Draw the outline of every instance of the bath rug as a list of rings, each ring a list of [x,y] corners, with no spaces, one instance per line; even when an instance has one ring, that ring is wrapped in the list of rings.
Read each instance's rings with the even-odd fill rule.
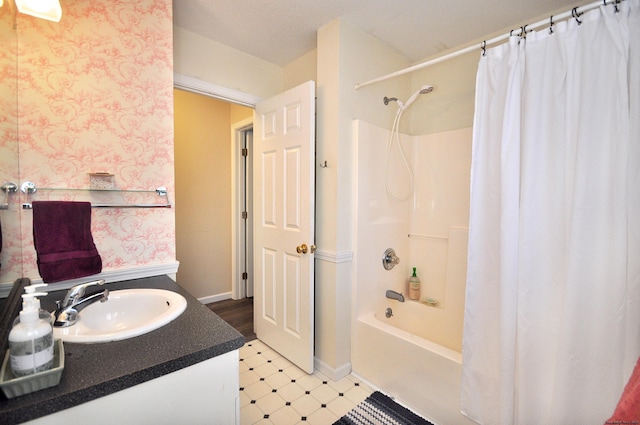
[[[337,421],[333,425],[432,425],[434,424],[417,415],[405,407],[401,406],[385,395],[376,391]]]

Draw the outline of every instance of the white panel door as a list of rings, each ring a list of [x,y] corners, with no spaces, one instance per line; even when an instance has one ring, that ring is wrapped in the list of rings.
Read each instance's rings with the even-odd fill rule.
[[[254,179],[254,327],[258,338],[309,374],[313,372],[314,316],[314,250],[315,144],[315,83],[310,81],[274,97],[261,102],[256,107],[254,123],[254,147],[253,151]]]

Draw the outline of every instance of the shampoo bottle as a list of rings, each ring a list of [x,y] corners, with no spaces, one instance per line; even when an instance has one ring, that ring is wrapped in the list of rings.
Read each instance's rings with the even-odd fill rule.
[[[22,295],[23,299],[23,309],[20,313],[18,322],[12,329],[9,335],[10,363],[14,377],[20,377],[51,369],[54,365],[53,331],[50,320],[40,317],[40,303],[37,297],[47,295],[42,292],[29,292]]]
[[[413,273],[409,280],[409,298],[412,300],[419,300],[420,298],[420,280],[417,276],[416,273],[416,269],[414,266],[413,271]]]

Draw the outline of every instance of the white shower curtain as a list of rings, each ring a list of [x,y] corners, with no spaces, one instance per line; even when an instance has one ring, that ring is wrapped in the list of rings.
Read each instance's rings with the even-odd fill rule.
[[[581,15],[581,26],[574,19],[554,25],[552,34],[546,29],[528,34],[525,41],[513,36],[508,43],[489,49],[479,63],[473,145],[469,255],[463,345],[462,412],[478,423],[490,425],[517,424],[603,424],[613,411],[640,352],[640,0],[627,0],[620,4],[618,14],[610,4]]]

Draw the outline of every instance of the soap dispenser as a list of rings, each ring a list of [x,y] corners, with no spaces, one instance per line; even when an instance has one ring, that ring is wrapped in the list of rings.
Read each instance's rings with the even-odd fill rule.
[[[23,301],[23,308],[19,316],[19,321],[12,329],[9,335],[10,365],[15,377],[20,377],[51,369],[54,365],[54,355],[53,332],[50,318],[40,318],[40,304],[38,296],[46,296],[45,292],[35,292],[25,289],[26,293],[22,295]]]

